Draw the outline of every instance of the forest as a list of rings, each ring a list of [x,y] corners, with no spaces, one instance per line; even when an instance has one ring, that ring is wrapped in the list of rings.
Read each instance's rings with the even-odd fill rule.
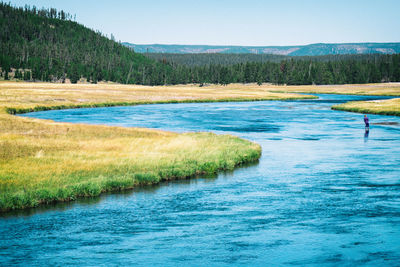
[[[340,60],[334,60],[322,61],[319,59],[309,58],[305,59],[301,58],[296,59],[292,58],[283,60],[279,62],[247,62],[228,65],[217,64],[189,67],[183,67],[179,64],[173,65],[174,69],[182,68],[178,73],[176,80],[182,83],[216,83],[220,84],[237,83],[248,83],[255,82],[259,84],[264,83],[284,84],[291,85],[324,84],[342,84],[365,83],[388,82],[400,81],[400,54],[393,55],[376,55],[375,57],[359,59],[351,58]]]
[[[76,22],[70,14],[54,9],[40,9],[28,6],[16,8],[7,3],[0,3],[0,52],[0,79],[6,80],[11,78],[29,81],[39,81],[62,82],[68,81],[75,83],[82,79],[88,82],[109,81],[127,84],[155,85],[197,83],[201,85],[208,84],[250,83],[255,82],[259,84],[266,83],[295,85],[312,84],[330,84],[392,82],[400,82],[400,54],[340,55],[291,57],[275,55],[233,54],[140,54],[116,41],[113,35],[109,38],[98,31],[94,31]]]
[[[64,81],[69,78],[73,84],[83,77],[94,84],[98,81],[112,81],[120,83],[160,84],[165,82],[164,76],[171,68],[132,51],[114,40],[112,36],[108,38],[99,32],[94,31],[74,21],[71,15],[55,9],[39,9],[27,6],[16,8],[6,3],[0,3],[0,52],[0,66],[5,80],[12,68],[16,69],[15,78],[38,81]]]
[[[232,65],[241,63],[254,62],[264,63],[265,62],[280,62],[284,60],[291,60],[320,61],[324,62],[333,61],[346,61],[350,60],[361,61],[377,61],[384,54],[346,54],[340,55],[336,54],[317,56],[290,56],[271,54],[231,53],[233,54],[223,53],[148,53],[144,53],[145,56],[152,59],[160,61],[166,61],[171,63],[189,66],[220,65]]]

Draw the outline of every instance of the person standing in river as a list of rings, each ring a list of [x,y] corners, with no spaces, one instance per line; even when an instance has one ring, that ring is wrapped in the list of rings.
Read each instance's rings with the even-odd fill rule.
[[[364,115],[365,130],[368,131],[369,131],[369,117],[368,119],[367,115]]]

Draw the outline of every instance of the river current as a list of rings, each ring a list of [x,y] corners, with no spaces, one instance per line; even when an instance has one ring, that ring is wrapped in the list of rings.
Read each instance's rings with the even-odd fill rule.
[[[72,122],[155,128],[179,132],[196,131],[210,131],[221,134],[228,133],[257,142],[262,146],[262,156],[257,163],[211,177],[204,177],[181,181],[168,182],[121,193],[105,194],[96,198],[5,214],[0,219],[0,265],[83,265],[87,266],[138,265],[175,266],[179,265],[210,266],[327,265],[400,266],[400,117],[369,115],[371,125],[369,134],[365,134],[362,114],[330,110],[331,105],[351,100],[378,99],[378,97],[358,96],[320,95],[317,100],[210,103],[147,105],[123,107],[63,110],[32,113],[25,116]]]

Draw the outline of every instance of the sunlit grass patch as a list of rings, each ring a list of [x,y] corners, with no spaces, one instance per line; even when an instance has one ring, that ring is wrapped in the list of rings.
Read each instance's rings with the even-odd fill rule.
[[[218,135],[211,133],[187,133],[181,134],[157,130],[63,123],[14,116],[10,114],[53,109],[160,103],[234,101],[287,100],[313,97],[293,93],[271,92],[276,90],[297,92],[338,93],[335,91],[313,86],[298,87],[246,84],[233,84],[226,86],[211,86],[199,87],[195,85],[161,86],[156,87],[112,84],[78,84],[72,85],[60,84],[38,83],[0,82],[0,211],[30,207],[57,201],[68,201],[87,196],[95,196],[107,191],[123,190],[146,184],[152,184],[164,180],[182,179],[198,175],[215,173],[221,170],[231,170],[236,166],[257,160],[261,154],[260,145],[229,135]],[[391,91],[385,93],[400,94],[398,87],[389,86]],[[369,94],[378,88],[371,84],[370,91],[363,89],[362,93]],[[398,102],[394,102],[391,108],[399,107]]]
[[[152,184],[164,180],[188,178],[200,174],[216,173],[221,170],[230,170],[238,165],[259,159],[261,151],[259,145],[228,135],[218,135],[211,133],[192,133],[180,134],[151,130],[141,129],[72,124],[37,121],[43,128],[36,126],[32,127],[35,131],[9,135],[2,135],[0,139],[0,146],[3,150],[0,154],[0,210],[6,210],[36,206],[42,203],[72,200],[82,196],[96,196],[102,192],[114,190],[122,190],[143,184]],[[46,129],[47,133],[34,135],[42,129]],[[22,118],[11,118],[23,125]],[[2,118],[10,116],[2,114]]]
[[[354,112],[363,113],[367,113],[385,115],[391,115],[400,116],[400,98],[396,98],[394,99],[381,100],[363,101],[353,101],[338,105],[333,106],[332,109],[339,110]]]
[[[305,93],[328,94],[335,94],[358,95],[368,95],[391,96],[400,96],[400,83],[379,83],[375,84],[355,84],[333,85],[312,85],[290,86],[270,86],[270,91],[275,92]]]
[[[101,84],[97,87],[81,88],[55,85],[55,90],[45,88],[54,84],[1,83],[16,86],[14,89],[0,88],[0,211],[32,207],[51,202],[75,200],[80,197],[95,196],[107,191],[123,190],[146,184],[153,184],[164,180],[183,179],[202,174],[209,174],[224,170],[231,170],[236,166],[256,160],[261,156],[260,145],[232,136],[209,133],[189,133],[181,134],[170,132],[137,128],[129,128],[53,122],[45,120],[26,118],[9,115],[6,108],[26,110],[39,110],[44,108],[64,108],[68,105],[105,105],[100,102],[108,103],[113,96],[120,95],[115,100],[122,101],[126,97],[131,103],[141,103],[142,99],[140,95],[153,94],[154,101],[176,101],[180,88],[151,92],[151,88],[139,88],[139,93],[135,95],[131,88],[118,89],[119,85],[114,85],[116,92],[110,87],[103,91]],[[221,99],[217,98],[209,101],[230,100],[241,96],[233,95],[220,95]],[[178,101],[206,101],[205,97],[196,99],[196,93],[191,93],[191,98]],[[78,99],[75,94],[86,98],[87,102]],[[114,105],[123,102],[110,102]],[[183,89],[187,94],[191,90]],[[97,90],[93,95],[91,90]]]

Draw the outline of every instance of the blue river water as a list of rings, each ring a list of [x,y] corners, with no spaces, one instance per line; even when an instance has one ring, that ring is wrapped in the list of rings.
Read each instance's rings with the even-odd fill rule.
[[[156,128],[180,132],[193,131],[208,131],[231,134],[257,142],[262,146],[262,156],[257,163],[215,176],[164,183],[121,193],[105,194],[99,197],[69,203],[10,213],[0,217],[0,266],[19,265],[57,265],[112,266],[116,265],[163,266],[214,266],[325,265],[400,266],[400,117],[369,115],[371,125],[369,134],[365,134],[362,114],[330,110],[331,105],[351,100],[378,99],[378,97],[359,96],[319,95],[319,100],[175,104],[50,111],[33,113],[24,116],[72,122]]]

